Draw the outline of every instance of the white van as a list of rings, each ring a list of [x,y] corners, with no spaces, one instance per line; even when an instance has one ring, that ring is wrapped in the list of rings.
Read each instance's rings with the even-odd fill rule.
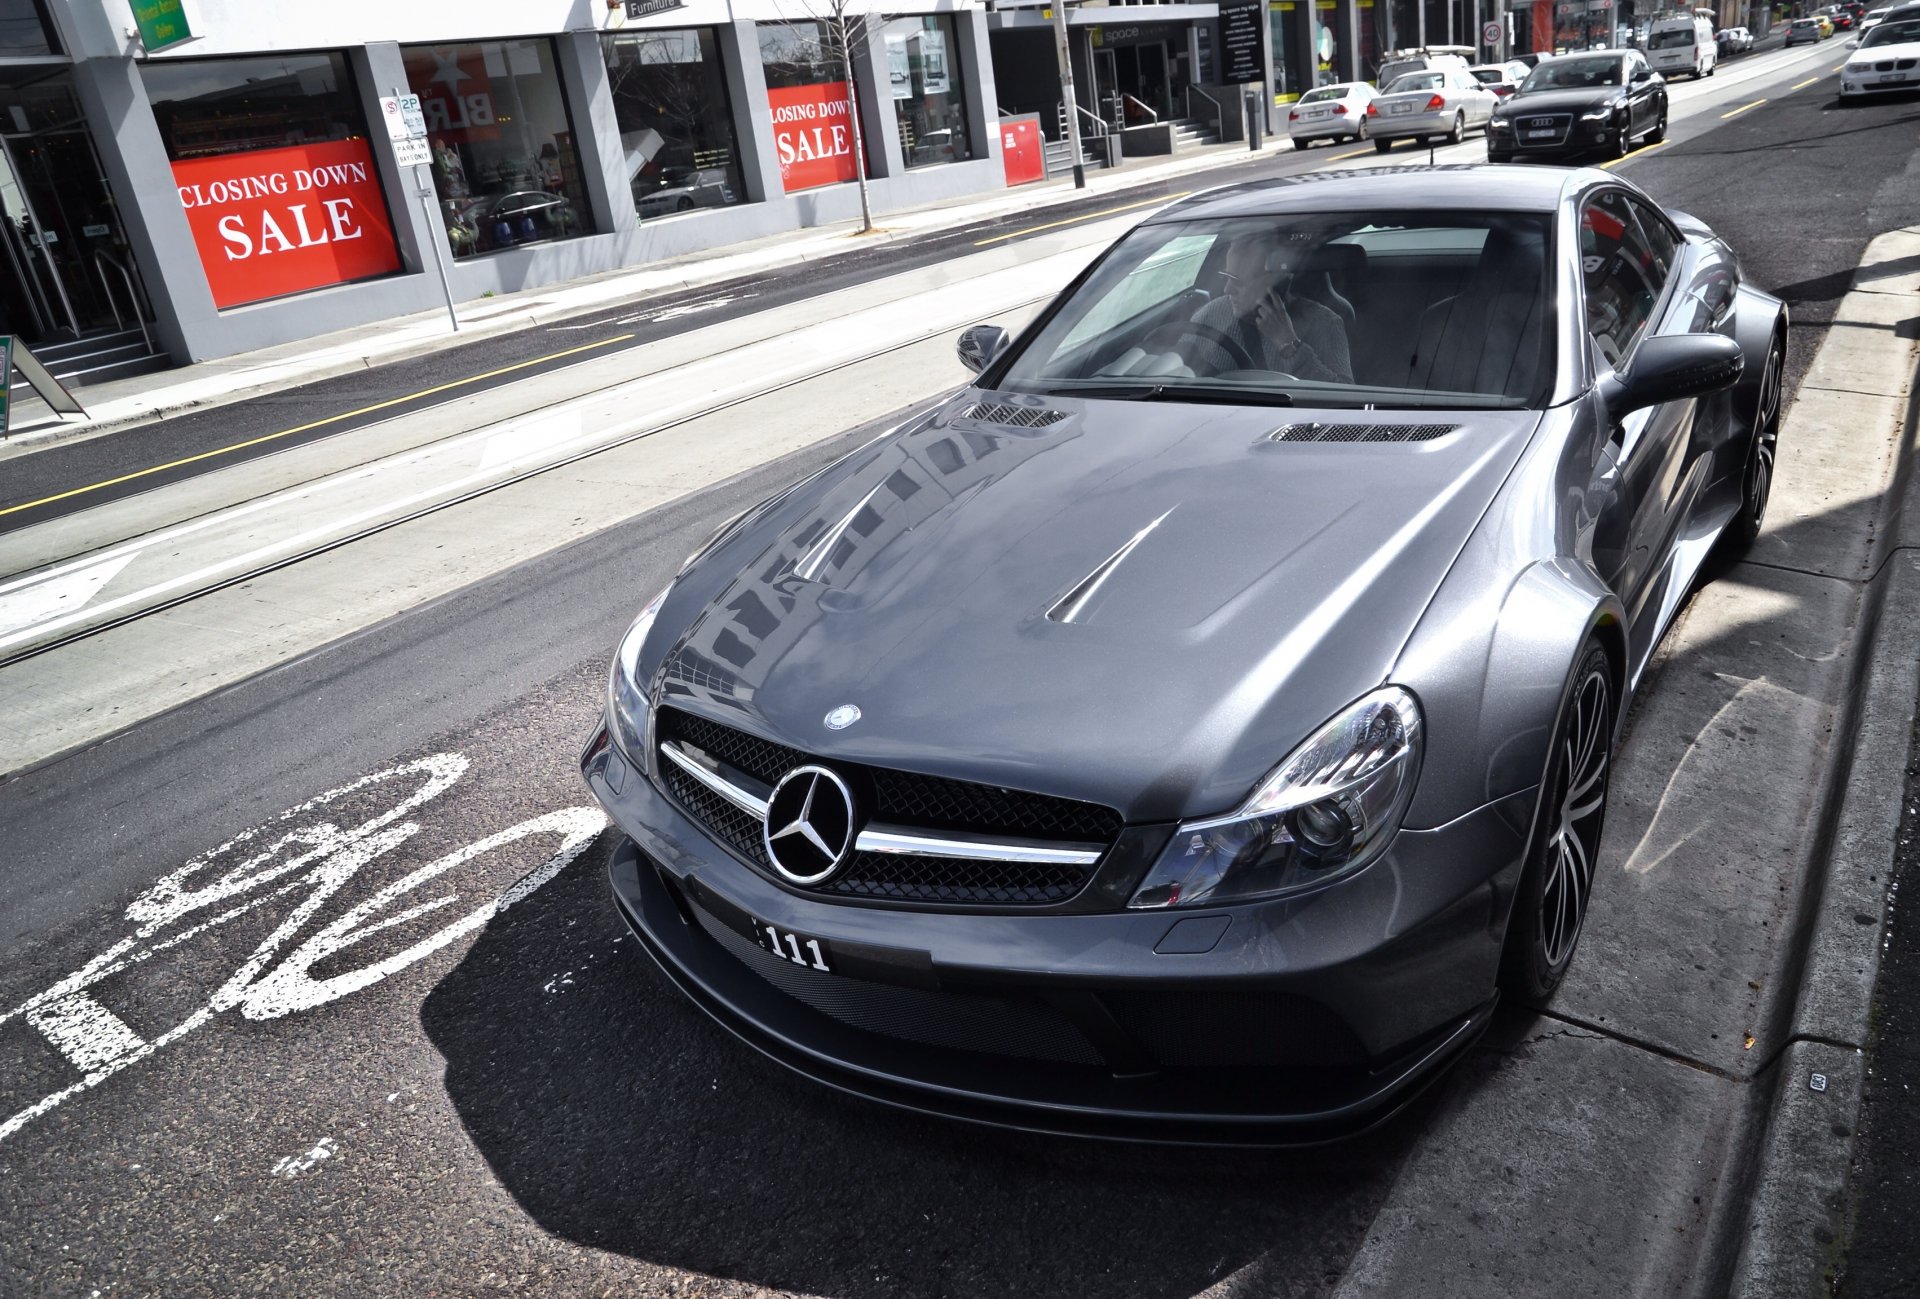
[[[1711,22],[1697,15],[1656,20],[1648,26],[1645,53],[1654,70],[1669,79],[1682,75],[1690,75],[1696,78],[1713,75],[1717,64],[1717,49]]]

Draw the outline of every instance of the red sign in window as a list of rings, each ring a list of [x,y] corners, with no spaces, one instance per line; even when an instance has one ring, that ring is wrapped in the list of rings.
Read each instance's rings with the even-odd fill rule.
[[[1012,186],[1045,179],[1045,164],[1044,147],[1037,120],[1031,119],[1002,120],[999,127],[1001,138],[1006,184]]]
[[[296,147],[228,154],[173,163],[178,190],[215,303],[222,308],[397,271],[400,263],[376,168],[366,139],[352,139]]]
[[[857,179],[847,82],[837,81],[796,87],[768,89],[778,163],[786,193]]]

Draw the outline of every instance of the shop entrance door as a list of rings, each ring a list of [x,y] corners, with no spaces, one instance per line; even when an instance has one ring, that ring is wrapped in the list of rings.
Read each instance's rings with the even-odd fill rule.
[[[63,71],[8,83],[0,79],[0,225],[0,332],[19,335],[31,344],[67,340],[132,327],[149,318],[114,200],[72,92],[71,74]]]
[[[1124,108],[1125,126],[1141,125],[1157,119],[1164,120],[1170,115],[1172,106],[1171,63],[1165,42],[1120,47],[1113,51],[1115,86],[1121,97]]]

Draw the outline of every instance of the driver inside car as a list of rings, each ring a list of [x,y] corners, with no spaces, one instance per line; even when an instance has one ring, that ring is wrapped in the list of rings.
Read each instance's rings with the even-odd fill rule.
[[[1351,384],[1352,378],[1348,344],[1343,323],[1331,309],[1295,292],[1296,271],[1307,250],[1305,244],[1281,240],[1269,232],[1244,236],[1230,245],[1221,274],[1225,284],[1224,294],[1208,302],[1193,318],[1195,324],[1222,332],[1239,344],[1254,368],[1280,372],[1305,380]]]

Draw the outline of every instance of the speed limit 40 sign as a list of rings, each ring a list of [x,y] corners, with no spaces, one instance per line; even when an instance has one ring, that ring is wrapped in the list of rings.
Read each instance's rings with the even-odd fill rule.
[[[1504,27],[1499,21],[1489,21],[1482,28],[1482,44],[1489,46],[1495,46],[1500,43],[1504,34]]]

